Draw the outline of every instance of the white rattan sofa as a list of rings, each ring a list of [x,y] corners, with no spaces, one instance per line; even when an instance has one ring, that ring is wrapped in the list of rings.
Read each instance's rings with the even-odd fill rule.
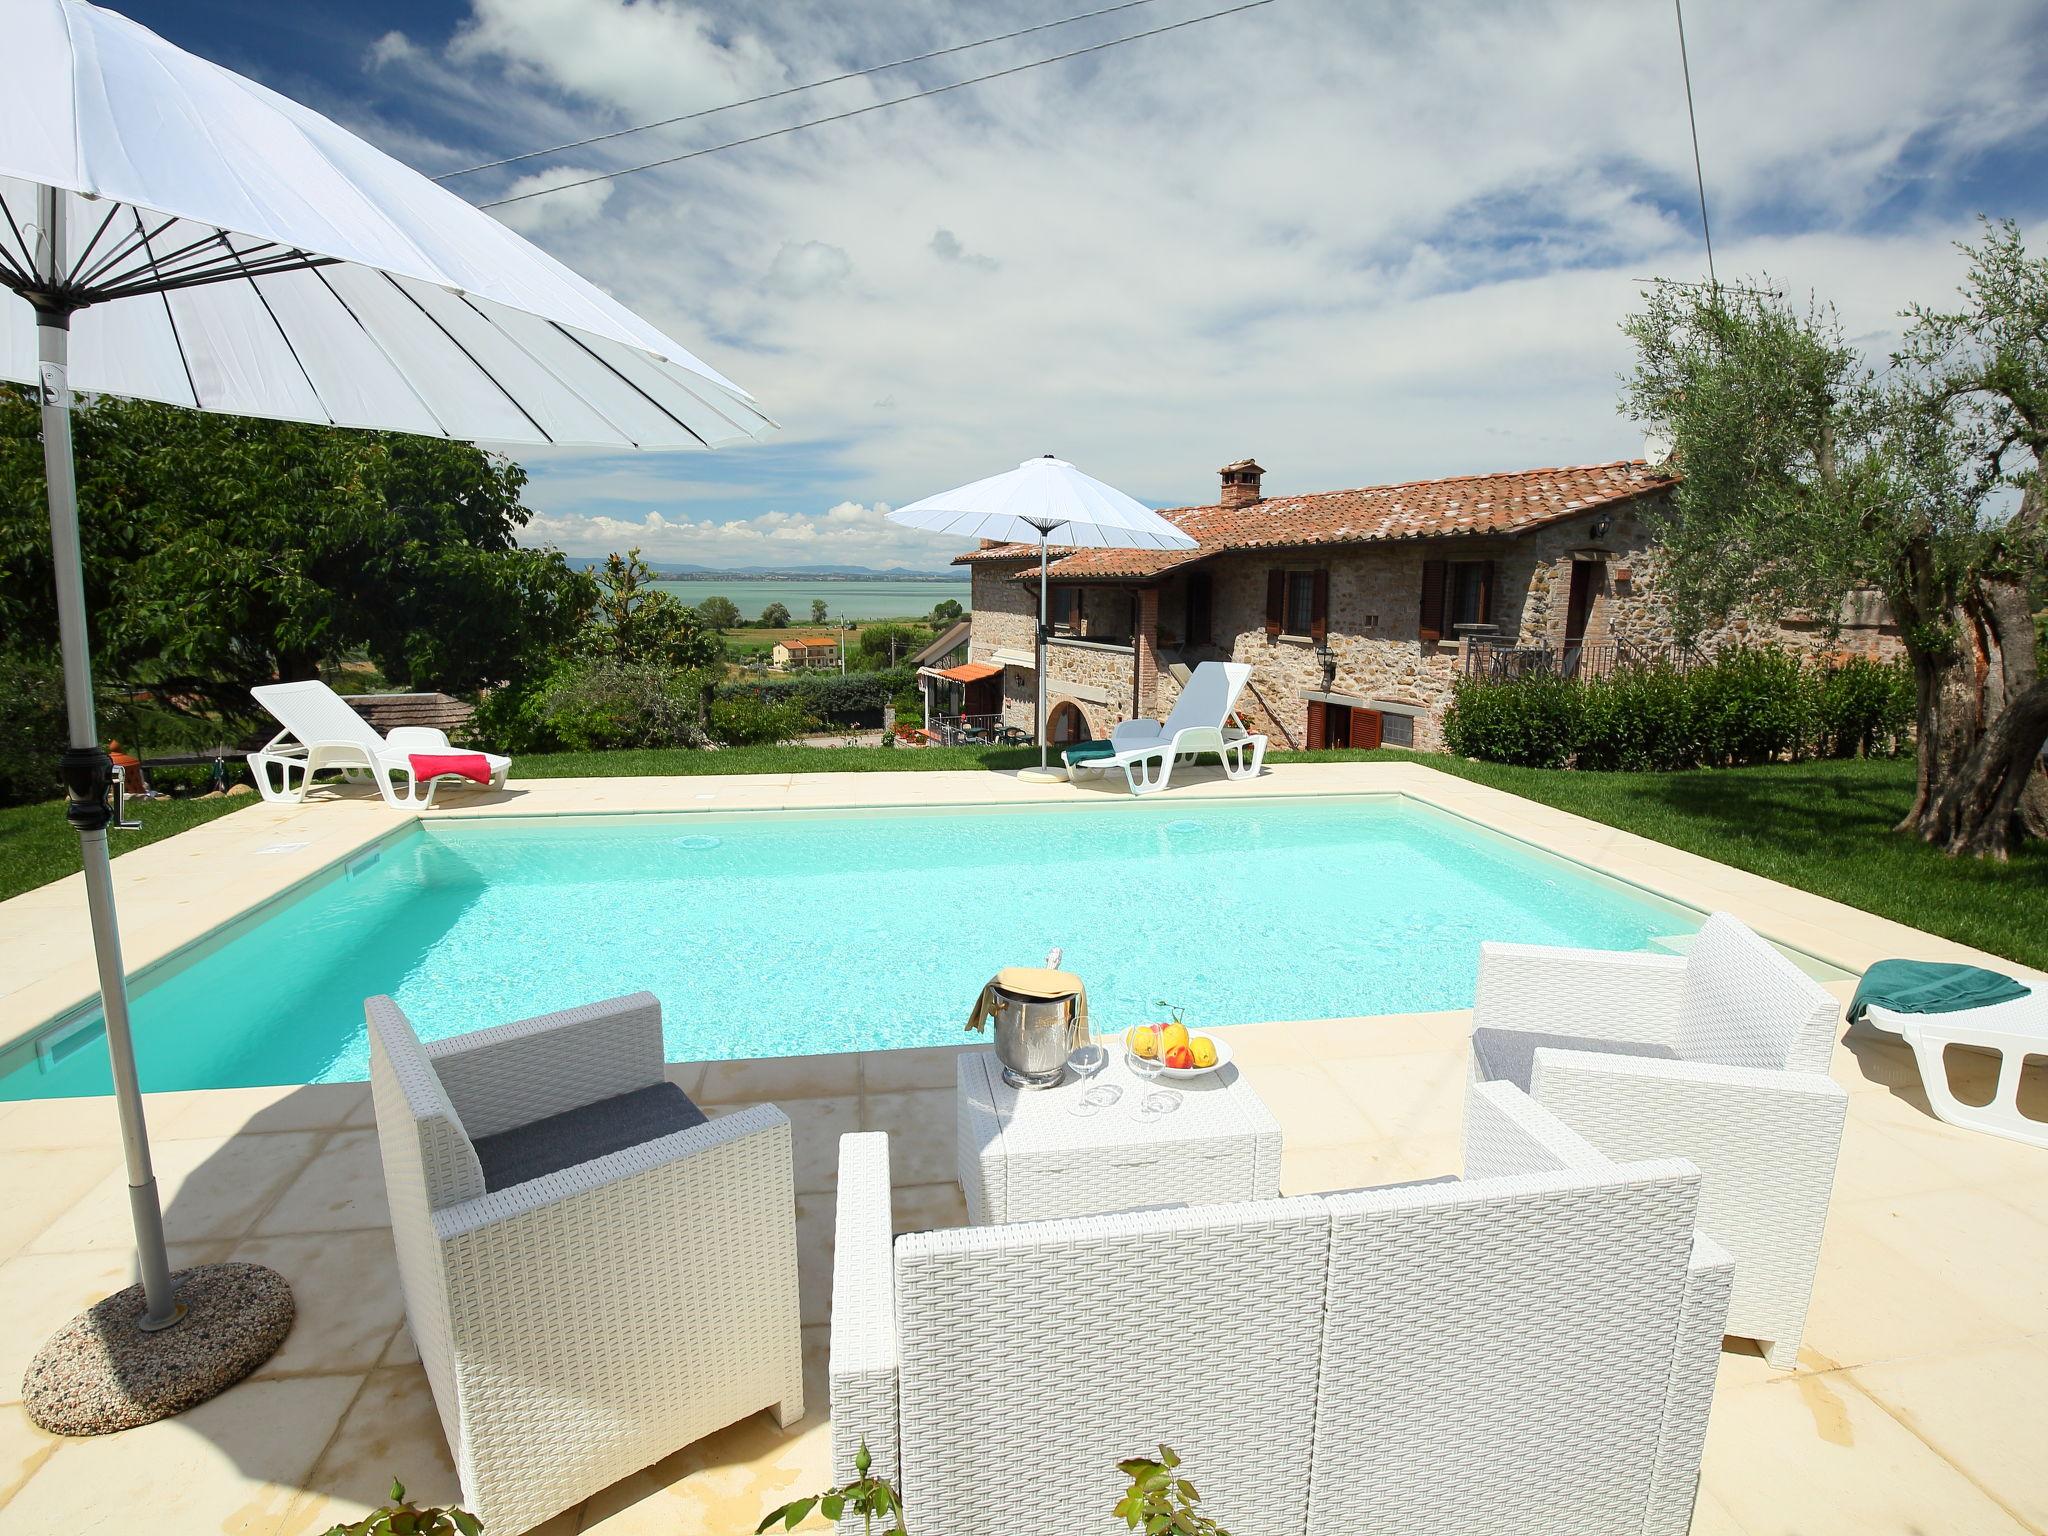
[[[1737,1264],[1728,1330],[1762,1344],[1773,1367],[1794,1368],[1817,1265],[1847,1106],[1847,1094],[1826,1075],[1842,1017],[1838,1002],[1761,937],[1727,914],[1713,914],[1686,956],[1483,944],[1473,1014],[1473,1078],[1514,1082],[1616,1160],[1683,1156],[1704,1175],[1699,1225],[1733,1254]]]
[[[407,1320],[429,1379],[467,1502],[493,1536],[513,1536],[708,1433],[768,1407],[785,1427],[803,1415],[790,1127],[780,1110],[762,1105],[708,1121],[664,1076],[659,1001],[644,993],[423,1045],[391,998],[368,1000],[372,1087]]]
[[[1730,1281],[1729,1257],[1694,1228],[1698,1172],[1678,1160],[1617,1166],[1512,1087],[1477,1084],[1467,1092],[1466,1177],[1349,1193],[891,1236],[887,1136],[870,1132],[841,1139],[830,1366],[834,1473],[845,1478],[862,1443],[902,1492],[909,1528],[923,1536],[1068,1536],[1105,1527],[1119,1489],[1115,1461],[1167,1443],[1179,1452],[1211,1515],[1237,1536],[1433,1531],[1468,1536],[1685,1532],[1691,1517]]]

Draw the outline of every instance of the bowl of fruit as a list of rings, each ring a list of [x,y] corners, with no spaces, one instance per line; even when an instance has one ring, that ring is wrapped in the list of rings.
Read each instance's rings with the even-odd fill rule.
[[[1142,1074],[1175,1079],[1195,1078],[1210,1074],[1231,1063],[1231,1051],[1223,1037],[1188,1031],[1179,1008],[1160,1000],[1156,1005],[1170,1010],[1173,1016],[1169,1022],[1133,1026],[1125,1035],[1125,1047],[1130,1066]]]

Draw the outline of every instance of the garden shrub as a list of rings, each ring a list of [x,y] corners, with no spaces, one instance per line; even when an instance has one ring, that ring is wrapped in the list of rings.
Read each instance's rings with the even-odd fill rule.
[[[791,702],[816,719],[827,723],[879,726],[883,711],[905,687],[914,689],[916,672],[909,666],[858,673],[807,673],[788,678],[728,685],[720,689],[721,698],[744,692],[772,702]]]
[[[1894,755],[1909,737],[1916,718],[1915,684],[1910,669],[1901,663],[1881,663],[1865,657],[1850,656],[1833,665],[1812,670],[1807,676],[1811,749],[1816,755],[1830,757]]]
[[[1625,670],[1581,688],[1582,695],[1574,766],[1600,771],[1663,771],[1690,765],[1696,758],[1698,728],[1693,691],[1685,674],[1671,667],[1663,665]]]
[[[1695,767],[1762,763],[1806,755],[1847,756],[1898,751],[1909,737],[1915,715],[1912,675],[1904,663],[1851,658],[1829,666],[1806,666],[1796,654],[1757,647],[1733,647],[1689,671],[1666,666],[1630,668],[1583,682],[1548,676],[1503,680],[1468,679],[1458,682],[1444,726],[1447,747],[1460,755],[1521,766],[1572,767],[1594,771],[1667,771]]]
[[[1567,765],[1579,739],[1584,697],[1580,684],[1560,678],[1539,676],[1504,682],[1464,678],[1455,685],[1453,702],[1444,722],[1445,743],[1454,754],[1521,766],[1555,768]]]
[[[472,730],[477,737],[515,753],[557,750],[575,751],[703,746],[706,739],[702,717],[707,674],[646,663],[587,658],[564,662],[532,688],[495,690],[481,702]]]
[[[1739,645],[1721,651],[1712,661],[1686,674],[1693,705],[1699,760],[1708,767],[1764,763],[1798,753],[1807,738],[1807,694],[1800,657],[1787,651]]]
[[[800,705],[790,700],[765,698],[755,690],[735,690],[714,699],[710,713],[710,736],[721,746],[765,745],[789,740],[812,728],[816,722]]]
[[[61,671],[54,658],[9,651],[0,652],[0,806],[54,799],[63,793],[57,770],[58,758],[68,743],[68,729]]]

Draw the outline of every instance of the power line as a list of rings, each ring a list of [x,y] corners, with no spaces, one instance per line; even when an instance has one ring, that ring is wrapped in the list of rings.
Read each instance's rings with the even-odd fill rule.
[[[942,94],[1159,35],[1269,5],[1275,0],[1249,0],[1242,4],[1140,32],[910,94],[618,170],[606,172],[475,205],[484,209],[493,209],[682,162]]]
[[[1717,287],[1712,249],[1696,119],[1694,111],[1692,86],[1683,27],[1682,0],[1674,0],[1688,115],[1695,166],[1696,178],[1710,283]]]
[[[474,173],[518,163],[773,100],[897,68],[1097,18],[1155,2],[1151,0],[1122,0],[1122,3],[958,45],[954,45],[779,90],[577,140],[517,154],[436,175],[431,179],[442,183]]]

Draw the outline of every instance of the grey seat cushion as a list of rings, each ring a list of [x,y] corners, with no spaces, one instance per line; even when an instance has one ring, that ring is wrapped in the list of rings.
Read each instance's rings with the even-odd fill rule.
[[[1509,1082],[1529,1093],[1536,1050],[1544,1048],[1597,1052],[1605,1054],[1675,1060],[1677,1054],[1664,1045],[1613,1041],[1590,1037],[1502,1029],[1481,1028],[1473,1030],[1472,1050],[1481,1080]]]
[[[507,1188],[705,1123],[708,1117],[674,1083],[662,1083],[602,1100],[474,1141],[474,1148],[489,1192]]]

